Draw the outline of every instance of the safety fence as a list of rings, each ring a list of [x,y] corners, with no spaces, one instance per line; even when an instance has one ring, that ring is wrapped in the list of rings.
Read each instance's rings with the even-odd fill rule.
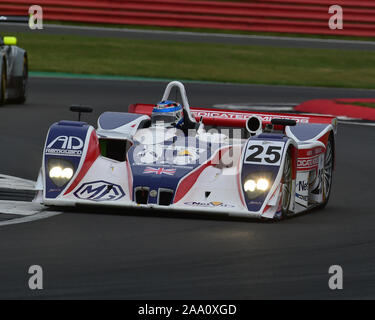
[[[137,0],[131,1],[115,0],[39,0],[35,4],[42,5],[44,20],[53,20],[103,24],[139,25],[148,26],[233,30],[256,32],[266,32],[354,36],[375,37],[375,1],[370,0],[261,0],[232,2],[218,1],[172,0]],[[26,15],[31,2],[24,0],[0,0],[0,15]],[[332,15],[329,11],[330,5],[340,5],[343,9],[343,29],[330,30],[328,22]]]

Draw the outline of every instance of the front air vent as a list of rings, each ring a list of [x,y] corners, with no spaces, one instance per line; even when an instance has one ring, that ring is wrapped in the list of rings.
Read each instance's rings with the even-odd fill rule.
[[[149,188],[143,187],[139,187],[135,188],[135,200],[137,204],[147,204],[148,202]]]
[[[127,160],[126,158],[127,152],[130,147],[132,144],[131,142],[127,140],[110,139],[104,138],[99,139],[99,140],[101,155],[108,158],[118,161],[123,162]]]
[[[159,194],[158,201],[159,205],[168,206],[172,203],[173,197],[173,190],[167,189],[159,189]]]

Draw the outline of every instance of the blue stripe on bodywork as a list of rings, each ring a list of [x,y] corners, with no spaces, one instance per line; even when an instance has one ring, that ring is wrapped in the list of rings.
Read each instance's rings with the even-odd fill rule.
[[[289,128],[292,133],[298,140],[303,141],[309,140],[314,138],[329,126],[326,124],[297,124],[296,126],[290,127]]]
[[[245,198],[245,200],[248,210],[254,212],[258,212],[262,207],[265,200],[273,186],[278,173],[281,167],[277,165],[263,165],[255,164],[243,163],[241,174],[241,185]],[[244,189],[244,184],[246,180],[252,177],[267,177],[270,182],[270,188],[265,192],[260,194],[255,198],[251,198],[248,194]],[[261,143],[264,141],[281,141],[286,142],[290,139],[282,134],[266,133],[248,139],[252,141],[257,140]],[[248,144],[247,142],[243,152],[245,153]],[[282,151],[285,153],[285,150]]]
[[[127,113],[115,112],[105,112],[99,117],[98,122],[101,128],[105,130],[112,130],[118,128],[131,122],[143,116],[143,115]]]
[[[128,156],[133,178],[133,191],[138,187],[148,187],[149,189],[158,191],[159,188],[166,189],[170,189],[175,192],[178,184],[181,179],[193,170],[202,165],[205,161],[201,159],[209,159],[211,156],[211,150],[208,150],[199,145],[199,139],[193,138],[185,137],[185,144],[186,148],[194,146],[205,150],[194,163],[183,165],[177,165],[172,162],[168,163],[162,163],[158,162],[145,164],[135,163],[134,156],[134,151],[137,147],[141,147],[141,144],[136,144],[131,147],[128,152]],[[144,171],[147,167],[170,169],[175,169],[176,171],[173,176],[162,174],[158,175],[154,173],[145,174]],[[157,197],[152,197],[149,195],[148,203],[153,204],[157,204]],[[165,147],[170,147],[172,140],[163,142]],[[213,145],[212,150],[217,150],[220,145]],[[135,199],[135,192],[133,192],[133,202]],[[176,145],[180,147],[182,145]]]
[[[73,166],[75,174],[83,155],[84,145],[89,126],[85,123],[81,122],[61,121],[63,122],[56,123],[51,126],[48,135],[44,152],[44,166],[45,170],[44,174],[45,184],[45,192],[46,198],[53,199],[60,195],[65,188],[67,184],[60,187],[56,186],[49,177],[48,164],[51,159],[61,159],[70,162]],[[74,137],[71,140],[73,144],[71,147],[74,148],[74,143],[78,144],[77,138],[83,141],[83,146],[78,149],[69,149],[68,143],[64,147],[64,142],[65,138],[61,138],[60,142],[55,140],[60,137],[68,137],[66,138]],[[56,153],[59,151],[64,152],[68,152],[72,151],[77,152],[75,156],[60,154]],[[55,154],[47,154],[48,150],[54,149]],[[51,142],[54,145],[50,146]]]
[[[244,164],[241,174],[242,188],[244,188],[245,181],[249,179],[259,175],[258,178],[265,177],[270,181],[270,188],[265,192],[260,194],[255,198],[250,198],[248,193],[244,191],[245,200],[247,207],[249,211],[256,212],[260,210],[268,194],[274,183],[280,167],[276,166],[258,165],[254,165]]]

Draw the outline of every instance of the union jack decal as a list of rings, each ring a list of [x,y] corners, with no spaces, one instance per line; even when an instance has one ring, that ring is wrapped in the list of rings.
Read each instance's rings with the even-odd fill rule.
[[[177,169],[172,169],[158,168],[148,167],[142,172],[145,174],[155,174],[160,175],[164,174],[169,175],[171,176],[175,174],[176,170]]]

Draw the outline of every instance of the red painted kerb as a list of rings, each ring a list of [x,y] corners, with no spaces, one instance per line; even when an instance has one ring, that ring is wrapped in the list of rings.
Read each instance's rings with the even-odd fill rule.
[[[371,103],[375,104],[375,99],[337,99],[333,100],[313,100],[307,101],[295,107],[295,110],[301,112],[313,113],[334,115],[335,116],[346,116],[350,118],[369,120],[375,121],[375,108],[366,107],[355,105],[353,103]]]

